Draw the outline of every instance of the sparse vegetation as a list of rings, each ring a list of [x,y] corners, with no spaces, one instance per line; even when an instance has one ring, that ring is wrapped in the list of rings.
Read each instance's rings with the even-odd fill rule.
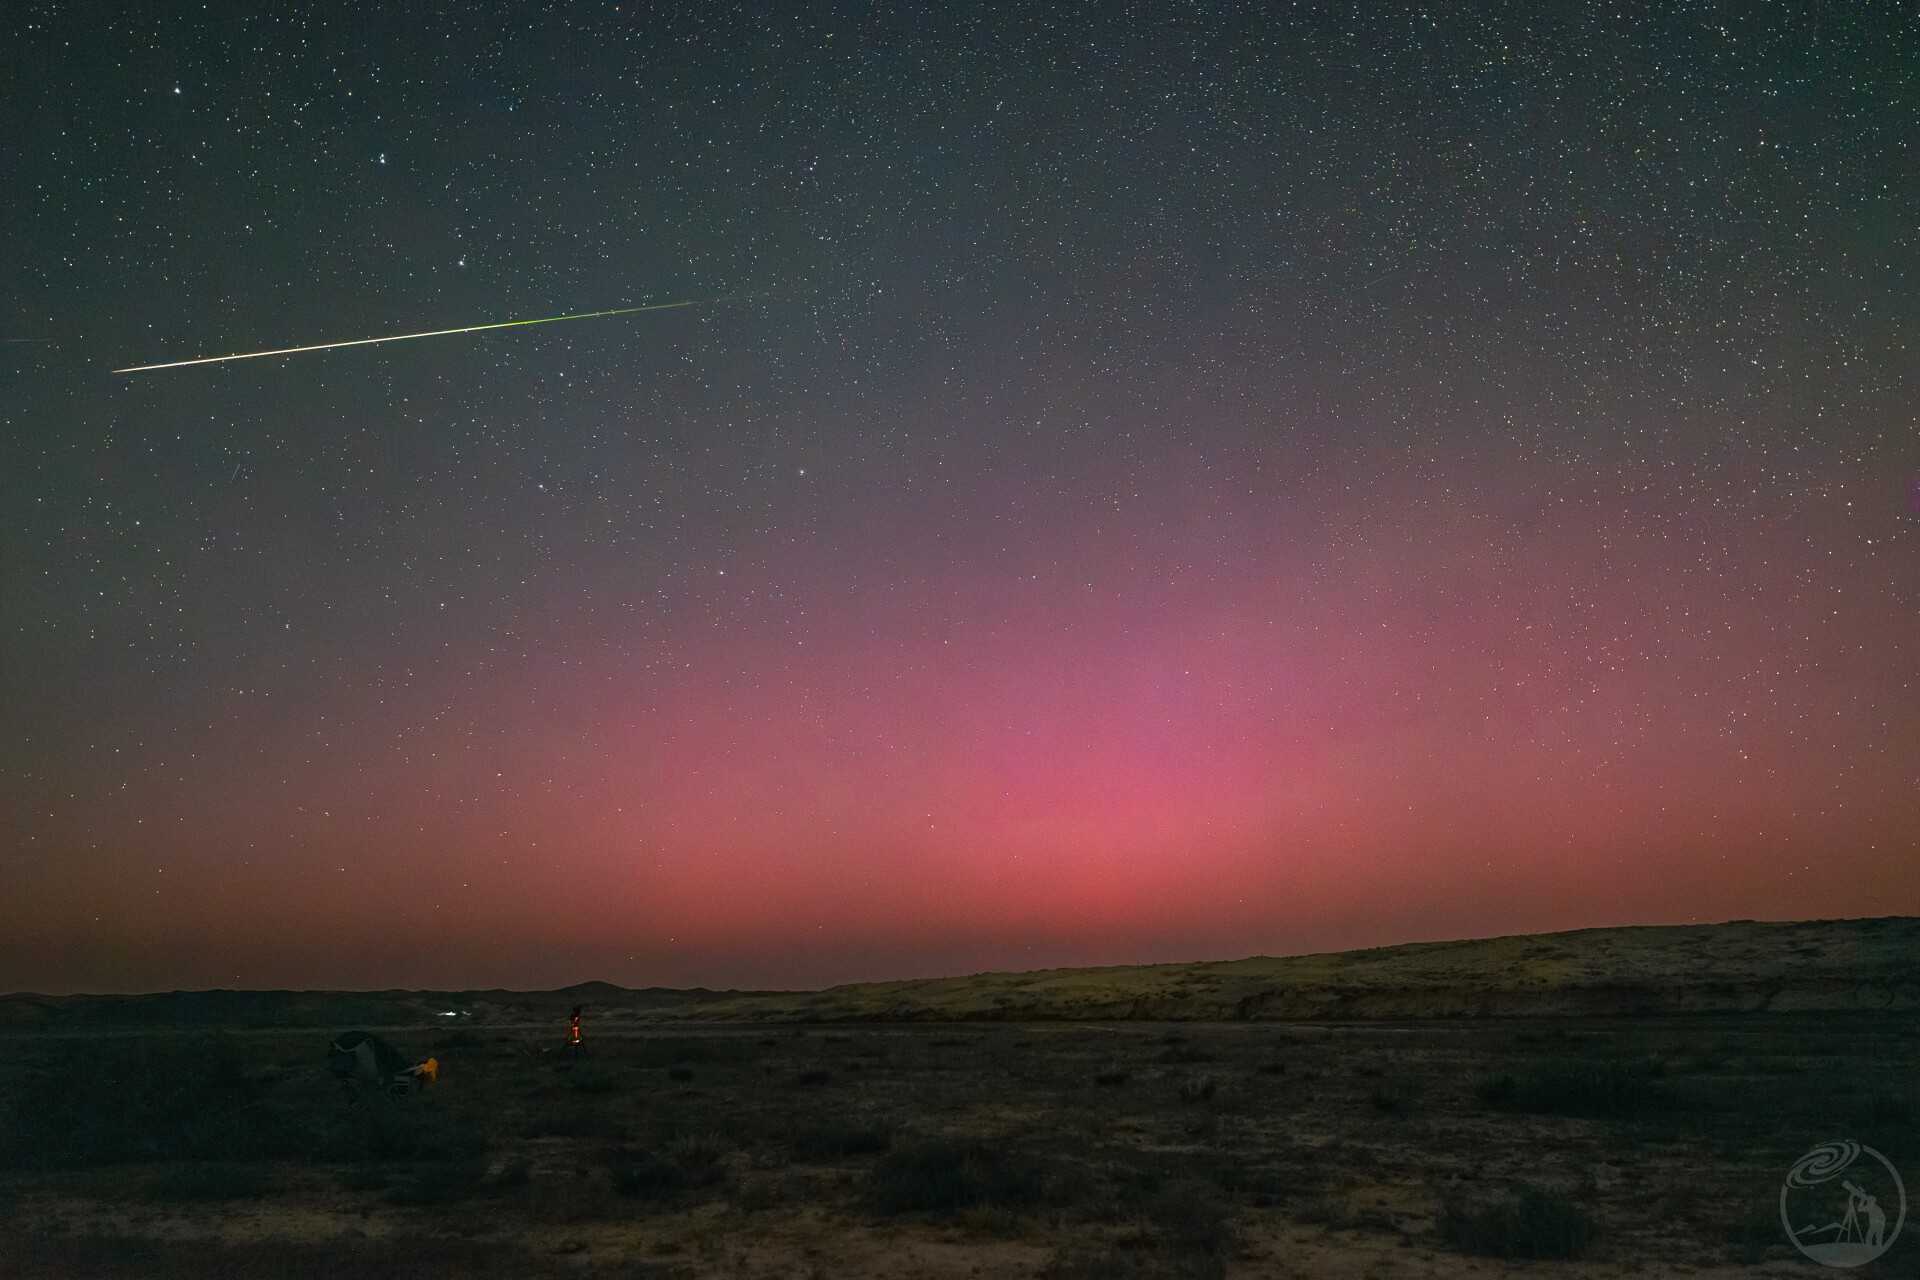
[[[1193,1103],[1211,1100],[1217,1092],[1218,1084],[1214,1077],[1208,1074],[1202,1074],[1183,1079],[1178,1090],[1182,1101]]]
[[[210,1276],[304,1280],[336,1280],[343,1276],[372,1280],[500,1280],[551,1273],[550,1261],[513,1241],[474,1241],[433,1237],[312,1242],[300,1240],[224,1243],[217,1240],[156,1240],[117,1234],[75,1238],[67,1235],[16,1235],[0,1240],[0,1256],[10,1268],[7,1275],[27,1278],[84,1277],[88,1280],[202,1280]],[[642,1263],[618,1271],[619,1280],[667,1280],[669,1273]],[[612,1278],[613,1273],[602,1271],[588,1274]]]
[[[312,1134],[266,1097],[263,1079],[245,1069],[238,1047],[225,1037],[168,1037],[157,1042],[107,1041],[80,1055],[48,1055],[28,1064],[18,1081],[0,1147],[0,1160],[19,1168],[58,1168],[127,1160],[213,1160],[301,1154],[311,1147]]]

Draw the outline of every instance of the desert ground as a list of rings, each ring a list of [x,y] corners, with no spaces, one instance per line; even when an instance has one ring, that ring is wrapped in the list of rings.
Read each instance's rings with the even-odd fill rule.
[[[1920,922],[1896,920],[1557,935],[1467,944],[1477,961],[1431,947],[1207,966],[1016,975],[792,995],[589,991],[584,1059],[562,1049],[568,993],[230,994],[112,1001],[16,997],[0,1028],[0,1275],[11,1277],[283,1276],[974,1277],[1082,1278],[1823,1275],[1785,1242],[1776,1207],[1784,1171],[1813,1144],[1842,1136],[1873,1146],[1920,1184],[1913,976]],[[342,1015],[384,1014],[373,1029],[410,1054],[438,1057],[440,1080],[407,1097],[354,1096],[325,1070],[325,1048]],[[1920,1226],[1854,1275],[1911,1276],[1920,1268]],[[1771,963],[1755,930],[1808,952]],[[1501,991],[1549,1011],[1515,1017]],[[1435,1016],[1405,1016],[1424,994]]]

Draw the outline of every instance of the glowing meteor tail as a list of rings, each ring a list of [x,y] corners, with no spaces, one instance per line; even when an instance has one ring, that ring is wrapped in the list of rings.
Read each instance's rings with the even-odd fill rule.
[[[264,357],[279,356],[439,336],[444,336],[581,319],[613,316],[713,304],[723,299],[705,299],[662,303],[541,318],[508,321],[431,331],[316,344],[287,348],[148,364],[111,370],[115,373],[125,374]]]

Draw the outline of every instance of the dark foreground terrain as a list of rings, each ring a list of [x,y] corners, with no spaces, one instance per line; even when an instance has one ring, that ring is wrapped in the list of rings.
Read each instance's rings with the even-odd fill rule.
[[[1791,1249],[1778,1222],[1782,1176],[1814,1144],[1850,1138],[1881,1151],[1920,1190],[1915,1101],[1920,919],[1888,919],[1593,930],[1227,962],[992,974],[786,993],[626,990],[593,983],[559,992],[205,992],[136,997],[0,997],[0,1277],[324,1277],[1047,1277],[1064,1280],[1285,1276],[1829,1274]],[[378,1029],[411,1056],[438,1055],[440,1082],[415,1096],[353,1098],[324,1068],[332,1032]],[[1920,1222],[1890,1252],[1855,1275],[1920,1275]],[[561,1053],[567,1010],[587,1003],[588,1058]]]
[[[9,1277],[303,1277],[618,1276],[1111,1278],[1254,1276],[1826,1274],[1787,1246],[1776,1215],[1782,1174],[1813,1143],[1846,1136],[1878,1148],[1917,1184],[1914,1021],[1910,1013],[1794,1013],[1356,1022],[1042,1022],[595,1026],[589,1013],[590,1058],[560,1062],[557,1027],[450,1021],[383,1031],[406,1051],[439,1055],[440,1083],[416,1097],[351,1099],[324,1070],[325,1032],[311,1029],[33,1029],[0,1037],[0,1274]],[[1853,1275],[1913,1275],[1920,1266],[1920,1225],[1889,1253]]]

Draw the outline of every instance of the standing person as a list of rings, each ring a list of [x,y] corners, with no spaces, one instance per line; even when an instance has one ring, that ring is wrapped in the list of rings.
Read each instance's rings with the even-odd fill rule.
[[[1873,1248],[1881,1248],[1885,1242],[1886,1222],[1886,1213],[1872,1194],[1860,1192],[1862,1202],[1861,1206],[1867,1218],[1867,1224],[1864,1235],[1864,1243]]]
[[[577,1060],[585,1055],[580,1022],[583,1005],[575,1005],[572,1009],[566,1053],[570,1058]]]

